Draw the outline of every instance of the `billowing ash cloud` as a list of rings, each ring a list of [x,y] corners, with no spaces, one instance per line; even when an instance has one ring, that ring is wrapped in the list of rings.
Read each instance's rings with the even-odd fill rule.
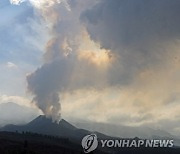
[[[79,20],[80,13],[82,10],[81,6],[76,5],[76,3],[69,3],[74,5],[71,9],[70,6],[67,2],[64,1],[65,7],[61,5],[52,5],[45,9],[41,8],[42,14],[46,22],[50,22],[49,31],[52,37],[47,43],[46,47],[46,51],[44,55],[44,65],[36,70],[36,71],[28,76],[27,75],[28,89],[34,96],[33,102],[43,111],[45,115],[50,116],[54,119],[53,120],[59,121],[60,117],[60,111],[61,107],[59,94],[64,91],[72,91],[77,89],[91,87],[95,87],[100,88],[104,81],[105,80],[101,81],[101,77],[103,77],[103,71],[100,67],[98,70],[98,63],[96,64],[98,60],[95,55],[91,52],[87,51],[88,54],[83,54],[82,50],[86,47],[81,47],[82,38],[87,39],[88,43],[90,42],[88,35],[83,28]],[[103,52],[104,56],[108,59],[108,55],[105,50]],[[94,61],[89,60],[94,56]]]
[[[170,64],[169,59],[179,55],[178,51],[172,48],[177,46],[180,33],[180,20],[178,16],[180,12],[179,8],[180,0],[153,0],[149,1],[145,0],[101,0],[97,1],[87,0],[70,0],[68,1],[61,1],[61,4],[53,3],[47,7],[40,7],[40,11],[45,20],[48,24],[49,32],[52,37],[46,45],[46,51],[44,55],[44,65],[39,68],[27,77],[28,88],[34,96],[33,100],[36,104],[47,116],[51,116],[54,120],[58,120],[60,112],[60,99],[59,94],[64,92],[82,89],[95,89],[100,91],[101,89],[118,87],[123,88],[123,86],[131,87],[132,85],[139,89],[134,83],[138,79],[138,83],[145,82],[149,74],[153,77],[155,73],[159,72],[166,66]],[[178,72],[175,68],[174,72]],[[59,2],[54,0],[53,2]],[[171,49],[173,49],[171,54]]]
[[[60,103],[59,96],[59,91],[62,91],[64,86],[67,85],[68,78],[70,77],[70,69],[71,71],[70,65],[68,65],[66,60],[62,59],[63,60],[56,60],[49,64],[46,64],[42,66],[42,67],[38,69],[33,73],[27,77],[28,84],[28,88],[35,96],[33,100],[35,102],[36,102],[38,107],[48,116],[52,116],[53,119],[56,120],[60,118],[60,111],[61,107],[59,101]]]
[[[115,0],[111,1],[107,0],[101,0],[100,2],[90,9],[87,10],[82,13],[81,17],[86,23],[87,28],[91,35],[91,38],[101,43],[102,47],[106,48],[110,48],[121,53],[120,49],[126,49],[130,48],[136,49],[136,51],[147,53],[149,49],[146,47],[151,47],[151,45],[156,45],[170,41],[174,41],[175,39],[179,39],[180,31],[179,27],[180,25],[180,19],[177,17],[180,12],[178,8],[180,2],[177,0],[172,1],[168,0],[160,0],[158,1],[154,0],[150,1],[138,0],[135,1],[131,0]],[[149,52],[153,51],[149,50]]]
[[[44,56],[44,60],[45,64],[41,67],[39,68],[33,73],[27,76],[28,88],[29,91],[34,95],[33,102],[35,102],[38,107],[42,110],[45,115],[52,118],[53,120],[58,122],[60,119],[60,113],[61,107],[60,103],[59,92],[63,90],[63,89],[67,84],[71,75],[72,70],[71,63],[65,55],[65,51],[62,49],[60,45],[65,37],[65,35],[63,36],[57,36],[53,34],[52,35],[52,37],[47,44],[46,51]],[[66,9],[60,7],[62,7],[63,6],[58,6],[57,5],[58,9],[63,9],[66,11],[70,11],[70,9],[66,1],[61,1],[54,0],[50,1],[30,1],[32,5],[36,7],[41,14],[45,21],[45,24],[48,24],[49,32],[51,33],[56,33],[55,28],[54,27],[60,23],[58,22],[64,22],[59,19],[60,17],[59,12],[55,8],[55,4],[62,2],[66,3]]]
[[[88,32],[93,40],[100,43],[103,48],[109,49],[119,56],[119,60],[123,66],[118,68],[119,64],[110,70],[110,74],[114,74],[109,79],[115,84],[124,82],[126,83],[131,81],[134,74],[145,69],[149,67],[154,67],[155,64],[161,64],[167,60],[167,52],[171,52],[167,48],[177,41],[180,37],[180,20],[178,16],[180,13],[178,6],[180,6],[180,2],[177,0],[172,1],[170,0],[160,0],[158,1],[154,0],[150,1],[138,0],[115,0],[111,1],[107,0],[101,0],[100,2],[90,9],[83,12],[81,16],[81,20],[86,24]],[[121,71],[122,73],[116,73]],[[122,72],[123,68],[125,71]]]

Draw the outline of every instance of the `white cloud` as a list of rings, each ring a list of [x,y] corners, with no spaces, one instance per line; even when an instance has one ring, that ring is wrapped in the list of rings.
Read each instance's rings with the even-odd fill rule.
[[[0,94],[0,104],[3,103],[11,102],[21,105],[29,107],[30,107],[34,106],[31,104],[31,100],[30,100],[27,98],[21,96],[17,96],[13,95],[15,96],[12,95]]]
[[[11,62],[7,62],[6,65],[6,67],[11,68],[17,68],[19,67],[15,64]]]
[[[34,7],[40,9],[44,9],[44,8],[53,6],[53,5],[62,3],[66,8],[68,11],[72,11],[71,10],[70,6],[66,0],[10,0],[10,3],[14,5],[19,5],[23,2],[29,1]]]
[[[10,3],[15,5],[19,5],[21,3],[25,1],[26,0],[10,0]]]

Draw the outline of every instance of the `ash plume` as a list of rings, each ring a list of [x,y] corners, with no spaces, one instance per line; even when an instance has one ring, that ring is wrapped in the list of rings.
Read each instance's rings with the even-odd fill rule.
[[[72,91],[76,89],[90,87],[94,87],[98,83],[97,85],[103,84],[99,77],[103,77],[103,74],[94,63],[87,59],[82,58],[80,55],[81,50],[79,46],[81,40],[84,34],[88,40],[88,34],[82,32],[82,25],[79,20],[80,12],[82,11],[80,6],[76,5],[71,9],[69,4],[65,1],[61,1],[66,5],[50,5],[46,8],[40,7],[42,8],[36,7],[41,11],[42,15],[46,22],[50,22],[49,32],[52,37],[47,43],[46,47],[46,51],[44,55],[44,64],[34,72],[27,76],[28,89],[32,94],[34,96],[33,101],[43,112],[47,116],[58,122],[60,119],[60,112],[61,108],[60,101],[60,93],[64,91]],[[91,78],[91,73],[93,74],[94,78]]]
[[[66,86],[70,76],[71,70],[71,64],[67,64],[68,60],[64,53],[65,52],[61,47],[57,47],[58,40],[62,41],[65,37],[65,35],[61,37],[52,34],[55,32],[54,27],[61,22],[59,18],[60,18],[59,12],[55,9],[56,4],[58,4],[62,2],[65,4],[66,10],[70,11],[70,9],[68,3],[64,0],[62,1],[52,0],[50,1],[39,1],[39,3],[36,1],[30,1],[31,3],[35,8],[42,16],[44,20],[45,23],[50,23],[50,26],[48,26],[49,33],[51,33],[52,37],[48,42],[46,47],[46,51],[44,55],[44,64],[33,73],[27,76],[28,88],[28,89],[32,94],[34,96],[33,101],[43,112],[47,117],[51,117],[53,121],[59,122],[61,116],[60,112],[61,108],[60,101],[59,92],[62,91],[64,86]],[[57,6],[59,10],[60,9],[64,9],[65,8],[61,8],[61,6]]]

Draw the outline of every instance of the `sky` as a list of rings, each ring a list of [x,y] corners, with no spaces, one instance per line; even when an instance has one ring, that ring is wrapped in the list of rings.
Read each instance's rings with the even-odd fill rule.
[[[68,119],[81,119],[99,122],[113,123],[131,126],[146,126],[154,128],[164,129],[173,134],[180,134],[180,85],[178,84],[180,80],[180,37],[179,0],[135,0],[115,0],[111,1],[107,0],[12,0],[1,0],[0,5],[0,15],[1,13],[0,27],[0,103],[13,102],[32,109],[37,112],[28,112],[28,114],[34,115],[42,113],[58,121],[61,117]]]

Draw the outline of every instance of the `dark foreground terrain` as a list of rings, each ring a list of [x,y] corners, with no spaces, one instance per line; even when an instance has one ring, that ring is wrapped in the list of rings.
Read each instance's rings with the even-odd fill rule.
[[[68,138],[63,138],[52,136],[36,134],[36,133],[25,132],[21,133],[15,132],[0,132],[0,154],[82,154],[83,152],[80,143],[71,142]],[[129,149],[123,148],[119,148],[117,149],[102,149],[96,150],[92,153],[95,154],[145,154],[180,154],[180,149],[174,148],[164,148],[158,149],[154,148],[146,149],[148,148],[143,149],[143,148],[139,149],[127,148]]]
[[[66,138],[62,138],[53,136],[43,135],[34,133],[26,132],[21,133],[15,132],[0,132],[0,154],[81,154],[84,152],[83,151],[80,145],[70,141]],[[107,154],[104,152],[102,152],[98,150],[96,153],[101,154]]]
[[[5,132],[0,132],[0,154],[59,154],[77,154],[82,153],[80,147],[80,145],[76,145],[75,143],[71,143],[68,139],[64,138],[52,137],[54,136],[41,135],[33,133],[28,132],[19,134],[21,133]]]
[[[83,150],[81,146],[81,142],[83,137],[92,133],[91,131],[78,128],[74,126],[65,120],[63,119],[58,123],[52,122],[52,119],[47,118],[44,116],[39,116],[27,124],[23,125],[7,125],[1,128],[0,129],[0,154],[82,154]],[[95,154],[151,154],[180,154],[180,148],[122,148],[101,148],[100,146],[92,153]],[[102,139],[115,139],[115,138],[101,134],[103,133],[94,132],[97,136],[99,140]]]

